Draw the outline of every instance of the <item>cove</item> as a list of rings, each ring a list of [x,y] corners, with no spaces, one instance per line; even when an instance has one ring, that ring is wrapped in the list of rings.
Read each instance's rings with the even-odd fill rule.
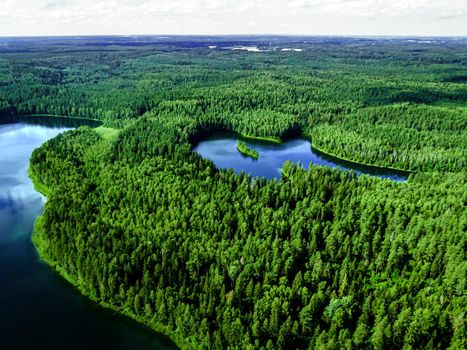
[[[257,177],[264,177],[270,179],[281,177],[281,169],[282,165],[285,161],[289,160],[295,163],[299,163],[306,168],[311,164],[346,170],[353,171],[360,175],[364,174],[400,182],[407,180],[409,173],[402,171],[378,167],[363,165],[343,160],[323,153],[311,147],[311,142],[305,139],[301,138],[287,140],[281,143],[272,143],[259,140],[249,139],[244,139],[237,135],[222,133],[217,133],[209,136],[195,145],[193,150],[199,154],[204,158],[212,160],[218,169],[227,169],[231,168],[238,173],[242,171]],[[237,151],[236,146],[239,139],[244,140],[250,148],[259,152],[259,159],[255,160],[250,157],[246,157]]]
[[[35,191],[31,181],[28,177],[29,158],[33,150],[49,139],[64,131],[84,125],[98,126],[98,123],[76,119],[52,117],[18,117],[0,116],[0,321],[0,348],[5,349],[68,349],[72,350],[85,349],[178,349],[169,339],[127,318],[100,307],[82,295],[47,266],[41,262],[30,239],[34,223],[44,209],[45,197]]]

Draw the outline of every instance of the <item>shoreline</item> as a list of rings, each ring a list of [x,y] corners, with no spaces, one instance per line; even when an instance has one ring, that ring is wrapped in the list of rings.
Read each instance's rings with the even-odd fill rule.
[[[0,116],[13,117],[42,117],[57,118],[74,119],[78,120],[99,122],[99,123],[103,124],[103,121],[99,119],[93,118],[87,118],[71,116],[68,116],[58,115],[37,113],[33,114],[12,114],[0,113]]]
[[[317,152],[325,156],[341,161],[347,162],[353,165],[362,166],[370,168],[375,169],[386,171],[390,171],[399,172],[400,174],[408,177],[409,175],[417,173],[416,171],[403,169],[389,166],[385,166],[366,163],[360,162],[342,157],[328,152],[319,148],[314,146],[310,135],[304,132],[299,134],[299,138],[303,138],[310,142],[312,149]],[[277,144],[281,144],[285,141],[277,137],[259,137],[247,135],[242,134],[234,131],[233,134],[239,136],[239,138],[250,140],[255,140],[263,142],[267,142]]]
[[[172,331],[168,330],[166,326],[160,323],[155,323],[135,314],[128,309],[124,309],[100,300],[92,296],[89,290],[71,275],[56,261],[45,254],[47,243],[43,238],[44,231],[42,225],[42,214],[36,218],[33,232],[31,236],[31,240],[36,250],[39,260],[44,263],[72,286],[78,290],[81,294],[101,307],[113,311],[117,314],[127,317],[150,329],[155,332],[168,337],[180,350],[189,350],[194,349],[193,345],[184,338]],[[385,170],[397,171],[408,175],[415,172],[400,169],[355,162],[326,152],[312,145],[311,136],[303,132],[300,136],[311,142],[311,148],[327,156],[358,165]],[[41,182],[38,176],[34,172],[29,164],[28,171],[28,175],[32,182],[34,189],[46,197],[53,195],[53,191]],[[257,137],[234,132],[239,138],[279,144],[283,143],[282,139],[274,137]],[[73,117],[69,117],[46,115],[20,115],[27,117],[53,117],[99,121],[94,119],[86,119]],[[245,154],[239,149],[237,144],[237,149],[240,153],[250,157],[250,154]]]
[[[69,116],[65,116],[49,114],[26,114],[22,115],[15,115],[17,116],[36,117],[44,117],[61,118],[65,118],[83,120],[89,120],[99,122],[103,124],[104,123],[100,120],[95,118],[88,118]]]
[[[56,273],[74,288],[80,292],[80,294],[84,296],[102,308],[113,311],[117,314],[131,319],[148,328],[152,331],[167,337],[181,350],[192,350],[195,348],[181,336],[167,329],[166,326],[160,323],[154,323],[139,316],[126,309],[121,308],[100,300],[92,296],[89,291],[72,276],[57,262],[45,254],[45,248],[47,243],[41,236],[44,231],[42,227],[42,219],[43,215],[39,215],[34,224],[34,228],[30,238],[35,248],[40,262],[45,263],[50,269]],[[29,164],[28,169],[28,175],[32,182],[34,189],[46,197],[53,195],[52,190],[42,183],[41,183]]]
[[[415,171],[402,169],[388,166],[383,166],[365,163],[363,163],[352,160],[339,156],[333,154],[316,147],[312,144],[311,137],[306,139],[310,141],[312,149],[319,153],[320,153],[326,156],[350,163],[355,165],[368,167],[371,168],[383,170],[387,170],[392,171],[399,172],[403,175],[409,176],[411,174],[415,174],[416,172]]]
[[[243,133],[234,132],[234,134],[238,135],[240,138],[248,140],[253,140],[269,142],[270,143],[281,144],[284,142],[278,137],[268,137],[254,136],[242,134]]]

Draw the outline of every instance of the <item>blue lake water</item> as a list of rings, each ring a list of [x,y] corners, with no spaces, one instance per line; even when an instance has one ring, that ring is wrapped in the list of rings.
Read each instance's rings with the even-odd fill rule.
[[[299,163],[306,168],[313,164],[323,166],[328,166],[332,168],[340,168],[344,170],[354,171],[358,174],[365,174],[395,181],[405,181],[408,174],[404,172],[356,164],[339,159],[335,157],[329,156],[312,149],[310,141],[303,139],[292,139],[279,144],[264,142],[253,140],[244,140],[250,148],[259,152],[259,159],[257,160],[245,156],[238,152],[236,148],[238,138],[233,135],[219,134],[210,136],[197,144],[193,150],[198,153],[204,158],[212,160],[219,169],[226,169],[231,168],[238,173],[242,171],[258,177],[264,177],[269,179],[281,177],[281,168],[284,162],[289,160],[295,163]]]
[[[35,219],[42,213],[45,201],[44,197],[35,191],[27,173],[29,160],[32,151],[44,142],[62,132],[91,122],[60,118],[13,118],[0,116],[0,320],[0,349],[45,349],[49,350],[108,349],[122,350],[147,349],[176,349],[176,346],[165,337],[124,317],[119,316],[98,306],[84,297],[48,267],[40,261],[30,239]]]

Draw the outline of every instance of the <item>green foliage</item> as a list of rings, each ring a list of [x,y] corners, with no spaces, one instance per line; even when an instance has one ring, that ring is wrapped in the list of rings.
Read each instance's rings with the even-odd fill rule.
[[[368,177],[354,177],[339,171],[315,167],[305,170],[288,163],[283,167],[288,177],[278,182],[252,179],[229,171],[217,171],[208,160],[199,159],[182,140],[173,146],[172,121],[166,127],[158,120],[144,118],[122,131],[113,144],[108,144],[91,129],[74,130],[44,145],[32,158],[32,169],[40,170],[45,181],[60,181],[47,203],[42,223],[41,239],[47,242],[43,254],[61,263],[87,293],[100,302],[124,309],[160,329],[176,334],[197,347],[300,348],[310,346],[334,347],[338,344],[379,348],[411,346],[415,348],[445,348],[465,339],[457,320],[464,317],[465,260],[464,250],[467,215],[464,205],[467,181],[464,173],[417,174],[405,185]],[[52,161],[67,157],[63,152],[81,155],[85,163]],[[188,140],[189,125],[179,132]]]
[[[360,109],[355,113],[338,118],[331,123],[323,123],[311,128],[309,133],[313,141],[313,145],[319,149],[354,161],[382,166],[387,165],[398,168],[419,171],[459,171],[467,169],[467,110],[463,108],[430,107],[423,105],[404,104]]]
[[[31,159],[31,173],[51,190],[36,238],[43,256],[90,297],[184,341],[184,347],[248,349],[425,348],[465,348],[465,293],[467,204],[465,83],[461,78],[466,52],[460,47],[438,45],[415,47],[406,44],[348,45],[309,44],[303,53],[240,53],[227,50],[149,48],[129,50],[105,50],[41,56],[40,52],[4,55],[9,64],[0,66],[6,82],[16,80],[14,87],[3,85],[0,100],[4,113],[48,113],[99,118],[120,132],[83,128],[60,135],[35,151]],[[404,184],[313,166],[306,170],[287,162],[283,168],[284,177],[277,182],[215,169],[214,164],[192,152],[192,144],[211,131],[231,130],[244,135],[281,138],[305,131],[319,149],[357,161],[418,171]]]
[[[104,138],[109,140],[113,140],[118,136],[119,130],[117,129],[100,126],[101,127],[96,128],[95,130]]]
[[[208,49],[202,45],[186,48],[186,43],[161,42],[154,46],[141,45],[129,50],[125,43],[113,49],[87,38],[87,50],[81,49],[82,42],[67,42],[62,46],[47,42],[15,49],[13,43],[0,49],[0,114],[46,114],[99,119],[111,127],[122,128],[130,124],[129,119],[141,116],[148,112],[161,118],[185,118],[200,130],[213,129],[234,130],[245,136],[284,138],[302,132],[311,135],[314,147],[331,154],[354,161],[415,171],[458,171],[466,169],[466,111],[467,89],[463,77],[467,56],[462,43],[410,44],[403,40],[393,43],[382,40],[367,44],[363,41],[340,40],[340,46],[312,40],[300,42],[303,52],[290,54],[277,51],[257,54]],[[273,41],[288,47],[291,43],[279,38]],[[251,37],[254,45],[269,45]],[[218,47],[231,46],[230,42],[220,41]]]
[[[259,155],[257,151],[253,149],[249,148],[245,141],[238,141],[237,146],[236,146],[238,151],[242,154],[246,156],[250,157],[254,159],[258,159]]]

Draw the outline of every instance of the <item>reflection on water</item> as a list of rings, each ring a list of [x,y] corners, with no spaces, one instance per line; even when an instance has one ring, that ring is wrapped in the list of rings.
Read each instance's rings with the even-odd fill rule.
[[[59,126],[50,127],[37,125],[31,126],[27,121],[12,123],[11,119],[8,124],[6,120],[2,120],[0,127],[0,222],[2,229],[0,232],[0,242],[6,241],[24,236],[29,235],[36,217],[40,214],[44,201],[43,196],[34,190],[27,173],[28,167],[29,157],[33,150],[38,147],[46,140],[70,128]]]
[[[33,150],[49,139],[66,130],[83,125],[97,125],[83,120],[60,118],[13,118],[0,116],[0,349],[7,349],[123,349],[172,349],[176,348],[168,339],[125,318],[117,316],[112,312],[102,309],[81,295],[46,266],[39,261],[30,239],[36,217],[42,213],[45,198],[35,191],[27,174],[29,158]]]
[[[278,144],[246,140],[249,147],[259,152],[259,159],[257,160],[241,155],[236,148],[237,140],[236,136],[219,134],[210,137],[200,142],[194,147],[194,151],[198,152],[202,157],[212,160],[218,168],[226,169],[231,168],[238,173],[242,171],[259,177],[274,178],[279,178],[281,175],[281,168],[284,162],[289,160],[295,163],[299,163],[307,169],[311,164],[354,171],[358,174],[365,174],[397,181],[403,181],[407,179],[407,173],[404,172],[360,165],[338,159],[334,157],[323,154],[311,148],[311,144],[308,140],[302,139],[294,139]]]

